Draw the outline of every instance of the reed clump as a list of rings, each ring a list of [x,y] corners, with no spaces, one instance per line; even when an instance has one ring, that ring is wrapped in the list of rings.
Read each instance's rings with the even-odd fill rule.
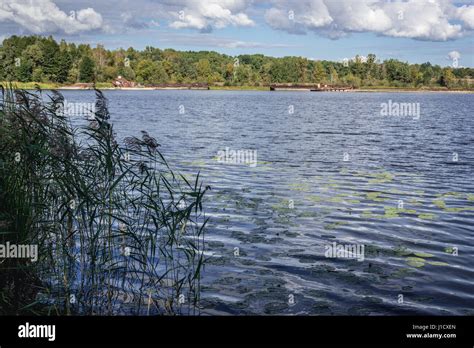
[[[17,258],[0,258],[0,314],[99,315],[151,315],[198,314],[201,274],[204,263],[204,239],[207,220],[203,211],[202,200],[209,187],[203,187],[197,174],[195,180],[190,181],[173,170],[159,151],[159,143],[145,131],[138,137],[128,137],[121,145],[115,138],[105,96],[97,89],[94,117],[83,126],[74,128],[63,112],[64,97],[54,90],[46,96],[40,89],[33,92],[9,88],[1,88],[0,111],[0,244],[34,245],[38,246],[38,261]]]

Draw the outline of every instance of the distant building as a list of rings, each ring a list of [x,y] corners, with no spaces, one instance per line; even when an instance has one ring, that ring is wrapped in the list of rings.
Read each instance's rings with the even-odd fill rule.
[[[112,83],[114,87],[120,88],[127,87],[135,87],[136,85],[136,83],[132,81],[129,81],[121,76],[118,76]]]

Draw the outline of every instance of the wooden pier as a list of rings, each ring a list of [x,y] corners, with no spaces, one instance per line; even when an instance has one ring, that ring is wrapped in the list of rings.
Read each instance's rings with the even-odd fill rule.
[[[312,92],[343,92],[355,89],[351,86],[324,86],[322,87],[309,90]]]
[[[338,92],[343,92],[355,89],[353,86],[325,85],[327,84],[273,84],[269,86],[271,91],[302,91],[323,92],[327,92],[331,91]]]
[[[157,89],[192,89],[205,90],[209,90],[210,88],[208,84],[206,83],[166,83],[164,84],[149,84],[145,85],[145,87]]]

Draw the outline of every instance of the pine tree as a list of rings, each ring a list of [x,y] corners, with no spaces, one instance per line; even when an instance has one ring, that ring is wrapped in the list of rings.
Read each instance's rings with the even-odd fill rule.
[[[88,56],[84,56],[80,64],[79,69],[79,78],[81,82],[84,82],[89,83],[94,81],[95,79],[95,72],[94,74],[95,66],[94,61]]]

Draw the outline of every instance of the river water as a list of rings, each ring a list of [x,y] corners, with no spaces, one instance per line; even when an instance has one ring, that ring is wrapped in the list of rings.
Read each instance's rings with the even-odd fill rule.
[[[190,176],[200,171],[203,183],[212,187],[205,201],[205,211],[210,220],[206,236],[206,254],[210,256],[203,274],[202,307],[205,314],[393,315],[407,314],[474,315],[474,121],[473,116],[474,98],[472,94],[425,93],[334,93],[235,91],[106,91],[112,120],[119,139],[146,131],[161,143],[161,151],[174,168]],[[67,103],[86,103],[95,101],[91,91],[64,91]],[[353,248],[351,253],[327,254],[333,248]],[[232,160],[232,151],[242,155],[236,162]]]

